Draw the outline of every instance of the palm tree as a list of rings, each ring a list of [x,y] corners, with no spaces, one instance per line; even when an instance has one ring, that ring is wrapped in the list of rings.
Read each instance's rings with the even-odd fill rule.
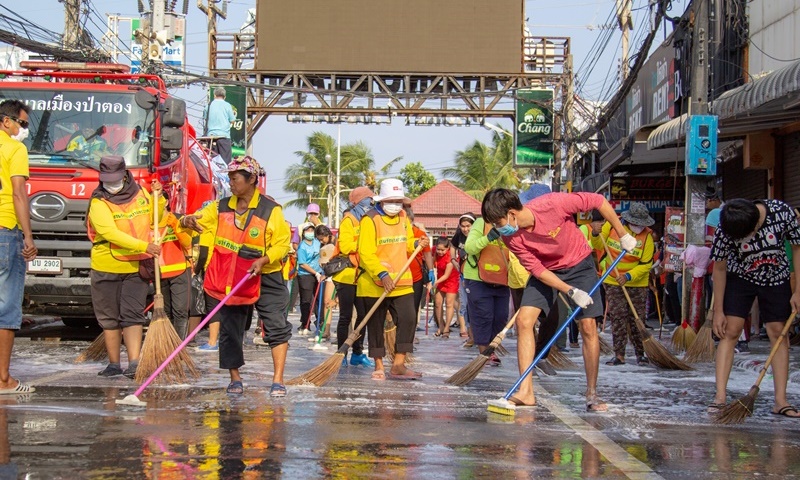
[[[443,170],[443,176],[454,179],[454,184],[476,199],[481,200],[486,192],[494,188],[508,188],[517,191],[521,185],[520,179],[512,161],[513,153],[512,137],[505,135],[501,135],[495,132],[492,137],[492,147],[477,140],[465,150],[455,152],[455,167],[449,167]]]

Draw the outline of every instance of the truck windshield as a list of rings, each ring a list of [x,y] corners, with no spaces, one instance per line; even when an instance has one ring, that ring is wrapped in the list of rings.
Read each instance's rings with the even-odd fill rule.
[[[150,158],[154,113],[140,108],[134,100],[135,91],[121,91],[105,92],[97,90],[100,85],[95,85],[94,91],[59,88],[48,89],[0,88],[0,102],[6,99],[19,99],[30,107],[30,134],[25,143],[29,150],[30,164],[34,166],[60,166],[97,168],[101,157],[105,155],[122,155],[129,167],[146,166]]]

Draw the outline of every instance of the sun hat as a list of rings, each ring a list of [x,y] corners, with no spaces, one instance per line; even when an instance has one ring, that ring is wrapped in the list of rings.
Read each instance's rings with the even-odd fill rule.
[[[637,202],[631,202],[629,209],[622,213],[621,218],[630,224],[647,227],[652,226],[656,221],[650,216],[647,208],[643,203]]]
[[[349,195],[349,201],[352,205],[356,205],[366,198],[370,198],[375,196],[374,192],[369,188],[365,186],[361,186],[352,190]]]
[[[124,156],[110,155],[108,156],[103,156],[100,161],[99,168],[99,180],[102,182],[106,182],[111,183],[118,182],[124,179],[126,174],[126,166]]]
[[[254,175],[259,176],[263,174],[263,169],[256,159],[248,155],[242,157],[238,157],[232,161],[228,166],[228,172],[244,171]]]
[[[406,200],[406,198],[402,181],[398,179],[386,179],[381,182],[379,195],[373,197],[376,202],[379,202],[387,200]]]

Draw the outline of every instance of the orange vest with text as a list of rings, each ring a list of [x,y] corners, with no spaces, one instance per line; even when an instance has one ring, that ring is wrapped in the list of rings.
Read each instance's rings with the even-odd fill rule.
[[[161,253],[159,259],[159,266],[161,278],[171,278],[181,275],[188,267],[186,257],[186,253],[181,245],[176,233],[170,224],[160,229],[160,233]]]
[[[131,236],[146,242],[150,242],[152,221],[153,221],[149,198],[142,188],[129,203],[118,205],[104,199],[100,199],[109,207],[118,230]],[[137,261],[152,258],[149,254],[135,252],[111,243],[110,250],[113,257],[120,261]],[[87,222],[87,236],[94,245],[97,234],[91,222]]]
[[[626,253],[622,259],[617,265],[616,269],[622,274],[626,273],[633,268],[639,265],[642,260],[642,252],[647,240],[651,235],[652,231],[650,228],[646,228],[641,232],[633,237],[637,240],[637,247],[631,251]],[[622,250],[618,233],[612,227],[607,242],[608,247],[611,254],[611,258],[606,260],[606,265],[610,265],[620,254]]]

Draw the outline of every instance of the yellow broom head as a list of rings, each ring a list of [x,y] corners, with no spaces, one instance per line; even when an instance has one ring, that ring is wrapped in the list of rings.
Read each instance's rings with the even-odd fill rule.
[[[101,333],[79,356],[75,358],[74,363],[81,363],[87,361],[101,361],[108,357],[105,341],[104,333]]]
[[[697,337],[697,335],[692,327],[687,322],[683,322],[672,331],[672,347],[677,352],[683,352],[692,345]]]
[[[138,383],[142,383],[179,347],[182,342],[164,311],[163,304],[163,296],[155,295],[154,302],[153,318],[150,324],[143,344],[135,378]],[[188,352],[183,348],[155,379],[153,383],[185,383],[188,377],[199,378],[199,373],[193,360]]]
[[[554,368],[562,370],[569,369],[573,369],[577,368],[577,364],[573,361],[557,348],[551,348],[548,355],[547,360],[552,364]]]
[[[712,334],[712,328],[707,320],[699,331],[695,340],[687,349],[683,361],[690,363],[700,363],[713,362],[715,358],[715,346]]]
[[[759,386],[753,385],[747,395],[727,405],[719,410],[714,420],[715,423],[724,424],[740,424],[744,422],[747,417],[752,415],[756,398],[759,392]]]

